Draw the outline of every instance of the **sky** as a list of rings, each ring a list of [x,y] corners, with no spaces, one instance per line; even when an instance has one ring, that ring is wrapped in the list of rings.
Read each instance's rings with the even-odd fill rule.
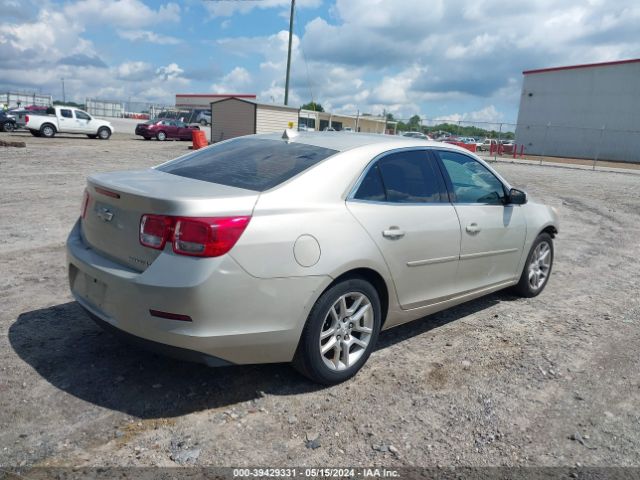
[[[426,119],[458,121],[516,122],[523,70],[547,67],[636,58],[640,57],[640,2],[636,0],[511,0],[296,0],[289,105],[298,106],[312,100],[337,113],[391,113],[404,120],[416,114]],[[255,93],[262,102],[283,103],[286,65],[290,0],[186,0],[181,2],[156,0],[0,0],[0,91],[40,92],[61,100],[63,77],[67,99],[82,103],[88,98],[173,104],[177,93]]]

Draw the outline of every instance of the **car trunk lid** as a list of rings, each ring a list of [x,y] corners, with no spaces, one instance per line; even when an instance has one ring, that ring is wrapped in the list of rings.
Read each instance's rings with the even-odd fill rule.
[[[138,271],[143,271],[160,255],[161,251],[141,245],[139,241],[139,228],[142,215],[150,214],[196,217],[215,217],[251,215],[258,196],[258,192],[186,178],[152,169],[136,171],[117,172],[95,175],[88,178],[87,186],[89,200],[82,222],[82,232],[85,243],[113,260]]]

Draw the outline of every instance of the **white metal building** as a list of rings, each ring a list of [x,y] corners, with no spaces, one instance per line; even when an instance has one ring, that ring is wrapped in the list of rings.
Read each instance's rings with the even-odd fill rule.
[[[228,98],[210,103],[213,121],[211,128],[211,141],[216,142],[244,135],[277,132],[287,128],[296,127],[298,123],[299,108],[273,104],[265,104],[241,98]]]
[[[24,93],[8,92],[0,94],[0,106],[6,105],[10,108],[19,106],[23,107],[32,106],[36,106],[47,107],[52,105],[52,95],[41,95],[33,93]]]
[[[107,117],[120,118],[124,117],[124,107],[121,102],[95,99],[86,98],[85,105],[86,111],[90,114],[99,117]]]
[[[516,133],[516,143],[523,145],[526,151],[531,154],[563,157],[640,162],[640,59],[523,71],[524,77]]]

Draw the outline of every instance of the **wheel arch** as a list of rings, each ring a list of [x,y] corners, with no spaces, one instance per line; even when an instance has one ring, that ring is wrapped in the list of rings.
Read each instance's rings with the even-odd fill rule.
[[[389,311],[390,289],[382,275],[375,270],[369,267],[359,267],[357,268],[353,268],[342,273],[333,279],[333,281],[322,291],[318,297],[319,299],[322,294],[335,285],[350,278],[361,278],[369,282],[376,290],[380,299],[381,309],[381,327],[384,326]]]
[[[553,238],[558,234],[558,230],[556,226],[554,225],[548,225],[542,229],[538,234],[539,235],[543,233],[547,233],[548,234]]]
[[[50,122],[43,122],[38,130],[38,131],[42,131],[42,129],[46,126],[51,126],[56,134],[57,133],[58,133],[57,127],[52,123]]]

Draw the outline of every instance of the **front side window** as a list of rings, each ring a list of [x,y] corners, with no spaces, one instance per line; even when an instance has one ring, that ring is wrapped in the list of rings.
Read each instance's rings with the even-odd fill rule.
[[[338,151],[294,142],[288,143],[283,141],[251,138],[238,138],[200,150],[157,167],[161,171],[193,179],[256,191],[264,191],[279,185],[337,152]]]
[[[456,203],[504,204],[505,196],[504,188],[502,182],[482,164],[476,160],[466,155],[455,152],[445,151],[439,151],[438,153],[447,172],[451,181]]]
[[[73,118],[72,111],[68,109],[61,109],[60,111],[60,115],[65,118]]]
[[[434,161],[430,160],[425,150],[413,150],[392,153],[379,160],[367,173],[354,197],[361,200],[378,201],[384,201],[392,203],[435,203],[444,201],[443,193],[444,188],[440,174]]]
[[[77,119],[88,120],[90,120],[91,119],[89,115],[84,112],[78,110],[77,109],[75,113]]]

